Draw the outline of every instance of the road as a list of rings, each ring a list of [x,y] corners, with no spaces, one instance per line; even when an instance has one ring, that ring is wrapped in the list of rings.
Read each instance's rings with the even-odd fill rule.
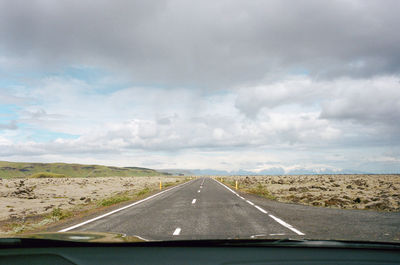
[[[138,236],[148,240],[171,240],[237,238],[278,238],[357,239],[397,241],[400,236],[400,213],[379,213],[363,211],[341,210],[280,203],[255,196],[239,194],[233,190],[211,178],[199,178],[170,189],[139,202],[116,211],[61,230],[62,231],[95,231],[121,233]]]

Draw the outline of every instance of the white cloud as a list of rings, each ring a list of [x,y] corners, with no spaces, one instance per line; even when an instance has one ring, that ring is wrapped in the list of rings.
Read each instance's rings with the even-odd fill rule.
[[[375,123],[383,125],[385,130],[389,130],[391,134],[400,129],[397,122],[400,118],[400,78],[396,76],[382,76],[365,79],[356,79],[342,78],[328,81],[324,80],[314,80],[307,76],[294,76],[274,83],[252,87],[244,87],[239,90],[235,105],[242,113],[251,118],[256,118],[262,110],[270,111],[272,109],[284,106],[294,106],[292,109],[303,109],[316,110],[321,112],[320,118],[330,120],[343,121],[347,120],[356,123],[368,124]]]
[[[4,137],[0,135],[0,146],[5,147],[9,146],[13,143],[5,137]]]
[[[257,164],[266,162],[253,157],[245,159],[246,163],[239,163],[239,153],[258,150],[262,153],[272,149],[280,153],[279,149],[294,148],[300,152],[309,152],[313,149],[318,150],[357,143],[368,146],[373,145],[385,128],[377,126],[367,126],[357,115],[349,122],[342,117],[325,116],[326,109],[338,108],[345,109],[342,105],[335,105],[336,101],[348,97],[346,93],[365,91],[369,96],[352,99],[359,105],[379,89],[382,93],[376,97],[385,103],[384,111],[380,112],[376,110],[380,103],[365,108],[365,117],[369,117],[368,112],[376,119],[381,115],[381,121],[386,127],[397,128],[395,124],[384,120],[387,111],[397,112],[395,77],[382,77],[369,80],[351,80],[315,81],[306,76],[294,76],[277,83],[237,90],[227,90],[204,94],[197,90],[136,87],[123,88],[104,93],[99,90],[88,89],[89,85],[86,81],[67,78],[46,78],[37,81],[37,87],[26,88],[24,97],[29,99],[30,105],[21,105],[18,122],[32,129],[77,135],[72,139],[64,138],[62,134],[54,140],[33,141],[28,130],[23,128],[2,134],[4,139],[9,139],[7,143],[3,142],[0,154],[3,158],[20,156],[63,157],[78,157],[85,154],[87,161],[103,161],[102,157],[108,154],[123,159],[123,154],[129,157],[141,154],[149,159],[159,153],[177,156],[172,164],[162,156],[160,162],[153,165],[161,167],[177,167],[188,165],[206,166],[205,164],[189,161],[183,158],[190,150],[200,157],[203,152],[217,153],[220,151],[233,153],[231,159],[247,170],[259,170]],[[292,164],[284,164],[286,156],[280,156],[280,168],[287,171],[295,165],[304,167],[331,168],[325,163],[318,163],[319,159],[341,166],[335,159],[323,159],[316,155],[310,157],[309,161],[295,164],[296,158],[292,158]],[[238,168],[232,163],[228,163],[219,157],[210,166],[221,169]],[[251,117],[246,116],[245,109],[253,104],[257,106],[257,116]],[[395,129],[385,142],[393,142],[397,135]],[[147,165],[150,160],[138,160]],[[251,160],[259,161],[252,164]]]
[[[0,116],[0,159],[60,161],[166,167],[265,170],[278,167],[284,170],[363,167],[380,171],[390,160],[386,154],[390,148],[400,149],[400,90],[399,86],[400,60],[399,35],[393,25],[399,24],[399,1],[339,1],[324,3],[317,1],[205,1],[194,3],[176,0],[135,2],[131,1],[60,2],[54,3],[38,0],[21,5],[12,1],[0,2],[0,111],[7,113]],[[373,160],[372,155],[387,158]],[[390,168],[397,168],[395,158]]]
[[[322,105],[322,110],[321,117],[327,119],[350,120],[365,123],[378,123],[396,126],[395,122],[400,120],[400,78],[393,76],[384,76],[375,78],[359,80],[341,80],[335,83],[332,99],[325,101]]]

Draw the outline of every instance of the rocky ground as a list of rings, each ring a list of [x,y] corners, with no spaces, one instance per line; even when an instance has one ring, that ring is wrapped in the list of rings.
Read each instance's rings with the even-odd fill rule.
[[[297,203],[307,205],[348,209],[366,209],[384,211],[400,211],[400,175],[297,175],[295,176],[243,176],[223,177],[222,179],[229,184],[234,185],[236,180],[238,181],[239,189],[246,192],[259,193],[282,202]]]
[[[41,215],[49,213],[56,209],[68,210],[80,205],[92,203],[111,196],[127,192],[136,193],[146,188],[149,190],[154,190],[158,189],[160,180],[165,185],[171,185],[183,181],[182,177],[94,177],[90,178],[32,178],[0,179],[0,221],[13,219],[20,220],[30,216]]]

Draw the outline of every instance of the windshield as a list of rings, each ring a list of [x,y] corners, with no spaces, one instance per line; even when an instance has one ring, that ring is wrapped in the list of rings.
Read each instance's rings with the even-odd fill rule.
[[[0,237],[21,237],[34,234],[37,239],[53,233],[59,239],[68,234],[70,240],[96,240],[106,233],[112,233],[107,238],[145,240],[260,239],[301,239],[400,242],[400,66],[399,1],[134,1],[26,1],[3,0],[0,5]]]

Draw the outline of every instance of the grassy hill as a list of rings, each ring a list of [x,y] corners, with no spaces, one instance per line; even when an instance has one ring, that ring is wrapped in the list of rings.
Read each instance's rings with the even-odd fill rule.
[[[70,177],[96,177],[119,176],[153,176],[164,175],[166,174],[152,169],[133,167],[118,167],[95,165],[69,164],[65,163],[32,163],[12,162],[0,161],[0,178],[29,177],[38,173],[50,173],[61,174]]]

